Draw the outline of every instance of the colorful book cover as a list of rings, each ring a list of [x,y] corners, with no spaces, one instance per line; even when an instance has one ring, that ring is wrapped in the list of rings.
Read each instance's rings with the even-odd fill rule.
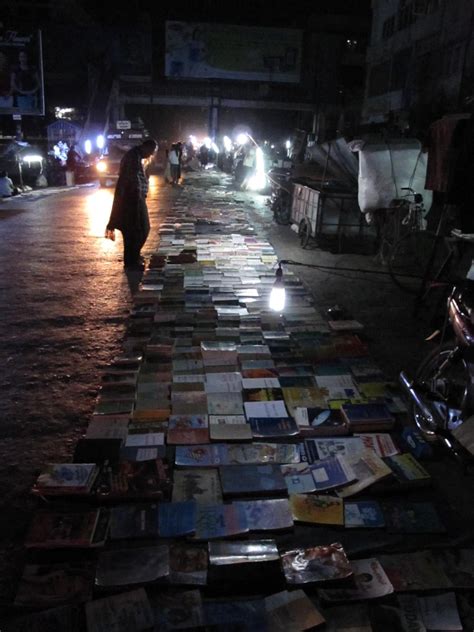
[[[122,461],[115,466],[105,466],[102,470],[96,484],[95,491],[98,497],[102,499],[127,499],[142,500],[168,498],[171,492],[171,482],[166,464],[159,458],[146,461]]]
[[[342,499],[329,496],[298,494],[290,495],[290,503],[294,521],[318,524],[344,525],[344,520],[343,502]]]
[[[265,443],[242,444],[230,444],[226,446],[226,459],[223,465],[255,464],[276,463],[296,463],[300,461],[300,453],[297,444],[271,443]]]
[[[299,430],[298,426],[294,420],[287,417],[281,418],[250,418],[249,423],[253,437],[256,438],[265,438],[295,436],[299,434]]]
[[[385,404],[379,403],[367,403],[365,404],[343,404],[341,408],[342,414],[344,415],[350,426],[354,431],[366,429],[368,430],[373,429],[384,428],[389,429],[393,427],[395,423],[395,419]]]
[[[195,585],[204,586],[207,584],[208,564],[208,556],[206,547],[202,544],[183,542],[175,542],[170,544],[170,571],[169,580],[171,584],[178,585]]]
[[[284,400],[290,414],[290,416],[295,417],[296,408],[301,407],[309,408],[318,407],[324,408],[326,404],[326,395],[324,389],[313,387],[302,388],[300,387],[288,387],[283,389]]]
[[[372,599],[382,597],[387,595],[393,593],[394,589],[384,569],[377,559],[373,558],[357,560],[351,562],[355,587],[325,589],[321,591],[321,595],[324,600],[332,602]]]
[[[226,415],[222,416],[216,415],[209,415],[209,427],[210,439],[214,441],[244,441],[252,439],[252,430],[250,424],[248,424],[244,415]]]
[[[360,438],[364,444],[364,448],[375,452],[380,457],[387,457],[399,454],[400,451],[394,442],[390,434],[386,433],[366,433],[362,434],[354,434],[354,436]]]
[[[316,491],[316,485],[310,467],[307,463],[295,463],[295,464],[280,465],[289,494],[299,494],[310,493]]]
[[[207,408],[209,415],[243,415],[243,407],[242,394],[239,392],[229,392],[225,393],[207,393]]]
[[[199,540],[208,540],[222,538],[247,533],[248,529],[247,521],[244,513],[240,508],[233,505],[199,505],[197,510],[196,523],[196,531],[194,539]]]
[[[345,374],[340,375],[316,375],[316,381],[317,387],[323,389],[326,400],[334,399],[355,398],[359,398],[359,393],[351,375]]]
[[[25,541],[25,547],[30,548],[68,548],[72,547],[87,548],[92,546],[95,531],[99,518],[100,510],[82,512],[39,512],[34,517]]]
[[[36,482],[34,490],[41,494],[88,494],[98,473],[99,469],[95,463],[63,463],[61,464],[50,464],[46,467],[45,471],[40,474]]]
[[[312,463],[320,459],[325,459],[339,455],[347,457],[358,455],[364,450],[363,442],[360,438],[348,437],[334,437],[332,438],[309,438],[305,439],[305,447],[309,462]]]
[[[432,478],[428,472],[416,459],[411,453],[404,453],[402,454],[388,455],[384,460],[386,464],[390,467],[397,480],[401,485],[416,486],[430,485]]]
[[[348,484],[355,480],[355,475],[350,466],[341,456],[338,455],[317,461],[310,466],[315,483],[316,491],[323,491],[340,487]]]
[[[209,438],[208,419],[207,415],[171,415],[168,424],[168,428],[166,437],[168,445],[175,445],[204,444],[209,442]]]
[[[281,388],[244,388],[243,392],[243,398],[245,402],[255,402],[274,401],[283,399],[283,394]]]
[[[341,497],[345,497],[353,495],[359,492],[373,484],[390,476],[391,472],[390,468],[373,452],[365,451],[360,454],[352,456],[347,458],[348,463],[352,468],[357,479],[357,481],[337,491],[337,494]]]
[[[328,408],[312,407],[297,407],[295,410],[295,420],[299,428],[301,433],[307,436],[331,436],[346,435],[350,433],[349,426],[341,414],[339,410],[332,410]]]

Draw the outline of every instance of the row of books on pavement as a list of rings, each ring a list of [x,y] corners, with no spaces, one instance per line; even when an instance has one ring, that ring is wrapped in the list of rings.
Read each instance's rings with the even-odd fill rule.
[[[285,275],[290,304],[284,315],[270,313],[266,306],[274,277],[275,254],[268,243],[254,235],[205,233],[197,230],[197,213],[184,197],[161,227],[160,248],[147,270],[130,316],[123,352],[104,372],[94,413],[70,463],[47,464],[32,488],[40,503],[25,540],[27,559],[14,607],[34,613],[15,618],[4,629],[85,629],[91,632],[110,630],[183,629],[325,630],[377,630],[377,622],[395,618],[401,631],[415,619],[420,629],[460,629],[461,591],[474,587],[474,549],[425,548],[426,536],[447,537],[445,517],[431,495],[432,477],[400,433],[405,408],[398,392],[370,359],[357,322],[324,321],[296,276]],[[424,545],[416,552],[385,552],[382,546],[412,537]],[[418,457],[431,450],[426,444]],[[366,538],[363,547],[355,534]]]

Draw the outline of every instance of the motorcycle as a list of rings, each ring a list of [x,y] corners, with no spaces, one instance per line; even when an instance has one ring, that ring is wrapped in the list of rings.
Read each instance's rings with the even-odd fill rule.
[[[411,380],[403,370],[400,374],[400,382],[409,399],[409,413],[411,418],[426,437],[439,440],[443,444],[466,466],[473,463],[472,440],[474,433],[474,281],[465,279],[454,285],[447,301],[446,321],[441,341],[437,346],[421,363],[416,372],[415,378]],[[448,320],[454,335],[454,339],[446,340]]]
[[[291,173],[288,169],[274,168],[268,172],[267,177],[271,185],[270,198],[269,204],[273,214],[274,219],[278,225],[289,225],[291,222],[291,212],[292,202],[293,184],[291,180]]]

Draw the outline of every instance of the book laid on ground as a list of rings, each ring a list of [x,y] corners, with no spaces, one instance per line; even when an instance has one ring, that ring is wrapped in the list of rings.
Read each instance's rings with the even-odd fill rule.
[[[349,374],[340,374],[338,375],[316,375],[316,382],[317,386],[323,390],[326,400],[336,399],[355,398],[361,397],[351,375]]]
[[[383,403],[363,403],[359,404],[342,404],[341,411],[353,432],[389,430],[393,428],[395,424],[395,418],[390,412],[387,406]]]
[[[207,584],[208,564],[208,559],[207,548],[205,544],[192,543],[186,542],[174,542],[170,544],[170,567],[169,582],[174,585],[189,585],[204,586]]]
[[[161,459],[153,459],[145,461],[121,461],[116,465],[103,467],[95,487],[96,496],[103,500],[151,500],[165,498],[169,498],[171,491],[171,480],[169,476],[167,464]]]
[[[172,501],[175,503],[184,501],[193,500],[201,504],[218,504],[222,502],[222,492],[219,475],[217,469],[209,469],[189,468],[191,469],[174,470],[173,475]]]
[[[284,417],[282,418],[250,418],[249,423],[253,437],[256,439],[293,437],[299,435],[299,430],[298,426],[294,420],[288,417]]]
[[[234,501],[234,504],[241,508],[245,514],[248,527],[250,531],[284,530],[293,528],[294,523],[288,499],[285,498],[277,499]]]
[[[91,599],[95,572],[95,566],[93,562],[75,561],[77,562],[67,562],[47,564],[26,564],[19,582],[15,598],[14,605],[18,607],[36,607],[45,608],[85,602]]]
[[[248,532],[248,527],[246,517],[244,511],[239,507],[233,504],[229,505],[219,504],[221,505],[198,505],[196,519],[196,531],[194,539],[199,540],[207,540],[223,538],[243,534]]]
[[[453,586],[452,582],[446,573],[440,560],[435,557],[434,552],[430,551],[418,551],[411,553],[400,553],[388,555],[379,555],[378,558],[394,588],[395,592],[420,591],[451,589]]]
[[[114,416],[93,416],[87,428],[85,439],[120,439],[124,441],[127,438],[129,419],[128,415],[118,415]]]
[[[407,488],[429,486],[432,482],[431,476],[428,472],[416,459],[411,453],[403,453],[384,457],[384,462],[390,467],[398,485],[403,488]]]
[[[279,466],[278,464],[271,463],[260,465],[236,465],[220,466],[219,472],[223,494],[225,496],[237,496],[250,494],[264,495],[271,494],[286,495],[287,491],[287,487]]]
[[[169,573],[169,547],[165,545],[150,546],[135,548],[127,548],[105,551],[99,554],[96,571],[95,586],[102,588],[114,587],[153,582],[168,577]]]
[[[293,494],[289,497],[292,514],[295,521],[308,523],[319,524],[344,525],[344,512],[342,499],[330,496],[301,494]]]
[[[350,466],[343,457],[336,455],[336,456],[323,459],[316,462],[310,466],[311,472],[315,482],[316,491],[323,491],[342,487],[351,483],[356,479],[355,474]]]
[[[196,520],[197,504],[193,499],[188,501],[167,503],[163,502],[159,504],[159,537],[172,538],[194,534],[196,526]]]
[[[296,407],[295,410],[294,418],[302,435],[307,436],[326,436],[347,435],[350,433],[349,426],[340,411],[317,407],[316,408]]]
[[[209,415],[209,432],[211,441],[244,441],[252,439],[252,430],[244,415],[225,415],[221,416],[217,415]]]
[[[155,624],[154,630],[168,630],[177,629],[200,630],[204,629],[205,624],[203,606],[200,590],[194,589],[177,592],[162,591],[150,593],[149,597],[154,616]]]
[[[289,464],[280,466],[289,494],[299,494],[310,493],[316,491],[316,483],[312,473],[310,465],[307,463],[297,463],[295,464]]]
[[[379,502],[367,500],[368,501],[346,501],[344,505],[344,519],[346,528],[380,528],[385,526],[385,519]]]
[[[148,538],[158,537],[158,505],[155,503],[142,503],[140,504],[123,504],[111,508],[110,527],[109,536],[111,540],[123,539]]]
[[[208,415],[171,415],[169,419],[166,440],[169,445],[175,445],[204,444],[209,442]]]
[[[324,589],[319,592],[321,596],[325,601],[333,602],[372,599],[378,598],[393,593],[394,589],[388,577],[379,561],[374,558],[355,560],[351,562],[353,573],[354,587]]]
[[[417,534],[442,533],[446,532],[446,528],[441,519],[435,506],[432,502],[422,501],[410,501],[405,499],[402,501],[387,501],[382,504],[382,508],[388,530],[393,533],[413,533]]]
[[[306,453],[309,462],[312,463],[319,460],[337,456],[350,457],[359,455],[364,449],[364,444],[360,438],[350,437],[335,437],[331,438],[307,438],[304,442]]]
[[[177,446],[175,453],[175,464],[179,467],[216,467],[222,465],[233,465],[299,462],[300,458],[298,446],[294,444],[255,443],[251,444],[216,444],[211,445]]]
[[[324,546],[318,546],[303,548],[287,551],[281,554],[282,566],[286,581],[290,584],[303,584],[313,582],[318,582],[345,579],[353,575],[353,571],[342,545],[339,542]]]
[[[369,451],[365,451],[357,455],[346,458],[353,471],[357,479],[357,481],[337,491],[338,496],[344,498],[356,494],[370,486],[390,476],[391,470],[384,462],[384,461],[373,452]]]
[[[93,600],[86,604],[85,608],[87,624],[87,632],[106,632],[110,631],[119,632],[126,632],[146,630],[154,627],[154,619],[152,610],[145,589],[140,589],[118,594],[105,598]]]
[[[218,392],[220,393],[207,393],[207,412],[211,415],[242,415],[244,411],[243,406],[242,396],[241,392],[234,392],[224,393]]]
[[[326,624],[325,632],[374,632],[370,620],[368,607],[366,603],[357,604],[353,603],[349,609],[344,605],[325,608]],[[417,632],[424,632],[422,631],[417,629]]]
[[[62,463],[60,464],[49,464],[39,476],[34,486],[32,491],[37,494],[47,496],[52,495],[85,495],[89,494],[99,472],[98,466],[94,463]]]
[[[380,457],[390,457],[394,455],[398,455],[400,451],[393,440],[390,434],[386,433],[365,433],[361,434],[354,434],[354,436],[361,439],[365,448],[373,451]]]
[[[63,512],[38,512],[34,517],[25,541],[25,547],[30,548],[44,548],[48,549],[59,548],[86,548],[103,545],[107,536],[109,517],[109,512],[105,508],[87,511]]]

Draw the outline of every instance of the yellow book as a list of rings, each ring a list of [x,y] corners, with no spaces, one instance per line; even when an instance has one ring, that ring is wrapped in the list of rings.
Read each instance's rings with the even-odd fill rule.
[[[299,494],[290,495],[290,505],[294,521],[319,524],[344,525],[344,504],[342,499],[330,496]]]
[[[287,387],[282,389],[285,403],[291,416],[294,417],[297,407],[312,408],[326,408],[326,400],[325,396],[326,390],[322,388],[312,387]]]

